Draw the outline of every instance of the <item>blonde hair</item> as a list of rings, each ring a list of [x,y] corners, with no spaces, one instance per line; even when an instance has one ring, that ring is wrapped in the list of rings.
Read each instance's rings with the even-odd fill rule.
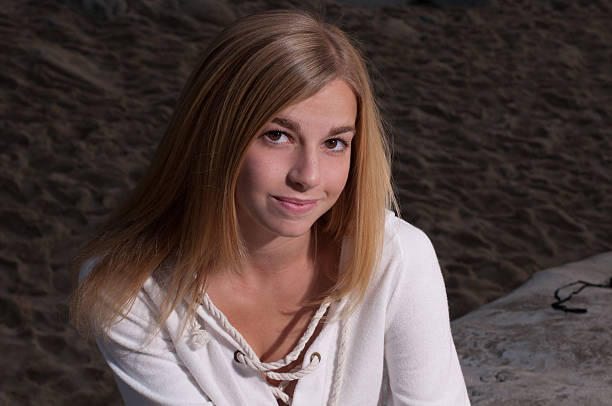
[[[354,306],[364,295],[381,252],[386,207],[398,208],[392,192],[389,152],[368,74],[362,57],[343,32],[303,11],[272,11],[245,17],[224,30],[209,47],[183,89],[176,108],[148,171],[127,200],[112,216],[103,228],[82,249],[75,263],[77,272],[88,259],[97,258],[91,271],[78,286],[73,296],[71,310],[73,322],[82,334],[105,332],[116,319],[127,313],[146,280],[152,276],[161,277],[159,270],[166,267],[172,270],[162,276],[167,295],[160,309],[156,327],[160,327],[173,310],[185,301],[188,310],[186,323],[193,317],[206,288],[207,275],[222,269],[236,268],[243,252],[240,240],[235,201],[235,186],[245,151],[264,124],[285,107],[314,95],[333,79],[341,78],[351,87],[357,99],[358,111],[348,181],[336,204],[319,220],[316,229],[339,241],[348,236],[351,241],[345,269],[337,277],[325,300],[336,300],[349,295]]]

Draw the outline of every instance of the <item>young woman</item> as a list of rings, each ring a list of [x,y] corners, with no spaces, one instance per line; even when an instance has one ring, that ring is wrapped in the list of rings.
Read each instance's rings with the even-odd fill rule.
[[[216,37],[187,83],[148,172],[130,198],[80,254],[81,281],[73,297],[73,317],[79,330],[94,333],[127,405],[375,405],[468,405],[469,401],[451,335],[444,284],[432,245],[424,234],[386,210],[395,205],[390,182],[390,165],[386,142],[363,60],[342,31],[306,13],[281,11],[255,15],[239,20]]]

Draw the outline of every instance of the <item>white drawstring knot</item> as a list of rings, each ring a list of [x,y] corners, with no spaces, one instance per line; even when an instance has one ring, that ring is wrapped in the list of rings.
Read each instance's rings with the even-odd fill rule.
[[[192,349],[196,350],[200,349],[208,344],[211,338],[210,335],[203,325],[200,322],[196,321],[197,316],[194,316],[191,325],[190,343],[192,347]]]

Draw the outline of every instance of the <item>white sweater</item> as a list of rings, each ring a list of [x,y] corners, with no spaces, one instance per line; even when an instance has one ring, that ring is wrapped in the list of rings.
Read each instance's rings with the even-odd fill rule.
[[[390,214],[386,222],[383,255],[365,298],[346,323],[334,318],[345,303],[332,304],[329,311],[330,318],[306,352],[303,365],[307,365],[314,351],[320,354],[320,364],[310,373],[298,381],[293,397],[292,406],[315,406],[328,404],[332,385],[339,385],[337,405],[363,405],[462,406],[470,404],[451,334],[444,283],[433,247],[424,233]],[[153,279],[149,278],[126,318],[114,325],[107,339],[98,339],[98,344],[114,375],[126,405],[168,405],[273,406],[277,404],[269,385],[260,373],[236,361],[233,356],[239,345],[203,305],[198,310],[198,326],[178,337],[180,321],[185,312],[180,307],[171,314],[160,333],[148,343],[148,332],[156,317],[162,293]],[[203,328],[209,338],[206,343],[194,344],[193,335]],[[342,328],[345,336],[344,356],[337,357]]]

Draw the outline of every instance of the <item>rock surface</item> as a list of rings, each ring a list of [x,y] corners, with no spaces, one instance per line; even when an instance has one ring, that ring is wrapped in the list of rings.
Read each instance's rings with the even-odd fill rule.
[[[612,323],[612,289],[589,287],[564,304],[571,308],[588,308],[585,314],[566,313],[552,309],[550,305],[554,300],[553,294],[556,289],[578,279],[599,284],[609,283],[612,276],[612,251],[577,262],[537,272],[523,285],[508,295],[454,321],[452,327],[472,405],[522,405],[612,405],[612,338],[610,327]],[[565,297],[580,286],[574,286],[562,290],[559,297]]]

